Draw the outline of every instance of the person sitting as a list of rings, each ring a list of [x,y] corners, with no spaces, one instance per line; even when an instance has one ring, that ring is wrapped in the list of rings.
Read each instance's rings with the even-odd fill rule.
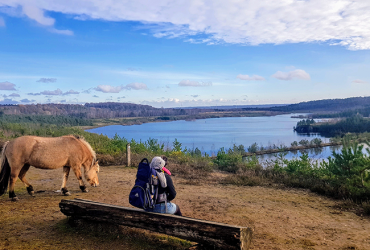
[[[179,206],[171,202],[176,196],[176,191],[172,180],[170,171],[166,168],[167,164],[167,157],[163,156],[162,157],[156,156],[151,160],[150,166],[156,170],[159,182],[158,189],[158,193],[155,206],[154,208],[147,208],[146,211],[150,212],[163,213],[172,214],[182,216]]]

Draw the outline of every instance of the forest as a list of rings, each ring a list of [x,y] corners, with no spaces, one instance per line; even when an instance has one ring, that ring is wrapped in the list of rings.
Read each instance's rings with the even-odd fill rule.
[[[301,112],[306,113],[323,112],[327,113],[328,112],[335,112],[335,113],[349,110],[354,109],[361,109],[370,107],[370,97],[351,97],[353,98],[337,99],[332,99],[318,100],[305,102],[301,102],[296,104],[292,104],[284,106],[274,107],[268,109],[272,111],[291,112]]]
[[[293,129],[299,133],[319,133],[324,136],[334,137],[335,136],[342,136],[348,133],[359,133],[370,132],[370,118],[364,118],[361,114],[357,114],[335,122],[323,122],[317,123],[311,119],[303,120],[298,122],[296,127]]]
[[[210,111],[206,109],[186,109],[164,108],[155,108],[151,106],[145,105],[126,103],[118,103],[108,102],[106,103],[87,103],[83,105],[79,104],[42,104],[20,105],[0,105],[0,112],[10,115],[60,115],[91,119],[113,118],[124,117],[142,117],[165,116],[192,115],[197,114]]]

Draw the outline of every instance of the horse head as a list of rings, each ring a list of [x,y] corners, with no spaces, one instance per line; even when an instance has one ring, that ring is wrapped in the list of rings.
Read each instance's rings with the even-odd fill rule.
[[[100,170],[100,165],[99,167],[98,161],[94,161],[90,169],[89,170],[85,172],[85,176],[86,180],[90,183],[91,186],[95,187],[99,186],[98,174]]]

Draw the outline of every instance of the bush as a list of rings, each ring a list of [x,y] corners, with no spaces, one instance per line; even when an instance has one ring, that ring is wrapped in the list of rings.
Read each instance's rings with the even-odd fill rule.
[[[236,173],[239,168],[239,164],[240,165],[242,161],[242,157],[240,154],[230,153],[232,154],[227,154],[224,149],[225,148],[222,148],[218,151],[216,159],[215,158],[214,162],[218,167],[219,170],[235,173]]]
[[[311,140],[310,144],[313,145],[320,146],[322,144],[322,140],[319,138],[315,138]]]
[[[248,150],[248,152],[252,153],[256,153],[258,150],[258,145],[256,142],[254,143],[250,146],[249,146],[247,150]]]
[[[309,145],[309,141],[305,139],[303,139],[299,141],[299,144],[303,146],[305,146]]]
[[[363,202],[362,205],[364,215],[365,215],[369,216],[370,214],[370,203],[368,200],[367,202]]]
[[[182,145],[175,137],[175,141],[173,143],[173,151],[182,151]]]
[[[298,146],[298,142],[297,141],[293,141],[291,144],[292,147],[297,147]]]

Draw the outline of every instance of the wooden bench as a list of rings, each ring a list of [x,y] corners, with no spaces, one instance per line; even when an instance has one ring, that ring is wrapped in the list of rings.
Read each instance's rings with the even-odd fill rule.
[[[102,222],[139,228],[148,230],[173,236],[201,244],[205,246],[210,246],[214,249],[239,249],[244,250],[249,249],[252,237],[252,229],[248,227],[233,226],[220,223],[167,214],[151,213],[145,211],[141,209],[130,208],[80,199],[62,200],[59,205],[62,213],[75,219],[82,219],[95,222]]]

